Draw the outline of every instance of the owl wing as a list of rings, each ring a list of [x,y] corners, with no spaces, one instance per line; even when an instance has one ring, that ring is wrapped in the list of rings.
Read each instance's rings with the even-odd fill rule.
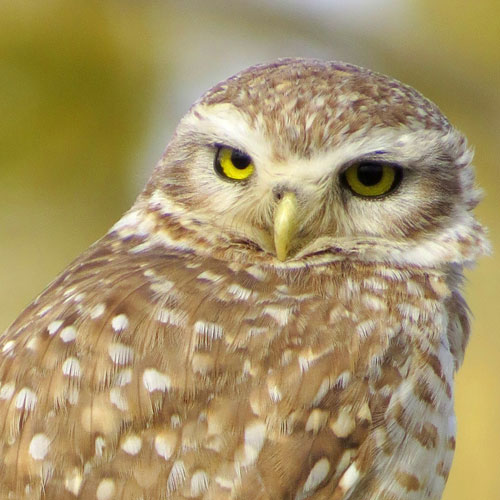
[[[186,346],[178,336],[186,319],[177,307],[174,296],[165,293],[174,283],[162,274],[165,269],[175,269],[178,264],[166,255],[136,255],[128,252],[137,242],[130,241],[125,246],[108,236],[79,258],[30,305],[1,337],[0,378],[0,456],[0,498],[13,494],[18,498],[52,498],[136,498],[139,490],[154,492],[156,483],[163,477],[172,477],[168,486],[171,490],[183,476],[168,459],[175,454],[178,427],[181,423],[176,400],[164,397],[176,384],[176,376],[183,380]],[[190,280],[189,273],[182,269],[174,278]],[[157,422],[170,422],[172,432]],[[191,389],[176,387],[185,394]]]

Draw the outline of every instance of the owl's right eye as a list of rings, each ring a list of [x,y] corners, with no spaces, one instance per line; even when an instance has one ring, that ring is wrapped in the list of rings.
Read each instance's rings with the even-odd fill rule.
[[[237,149],[225,146],[222,146],[218,148],[215,158],[214,168],[217,173],[223,177],[231,180],[240,181],[244,180],[251,176],[254,170],[254,166],[251,157],[245,153]]]

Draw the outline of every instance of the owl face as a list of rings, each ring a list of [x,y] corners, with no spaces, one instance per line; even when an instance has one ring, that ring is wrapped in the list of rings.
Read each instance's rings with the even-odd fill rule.
[[[470,153],[463,138],[447,121],[435,106],[413,90],[393,80],[350,65],[299,60],[286,60],[270,65],[251,68],[216,86],[198,101],[184,118],[146,190],[147,195],[163,212],[173,216],[196,235],[220,235],[226,247],[241,248],[272,259],[291,262],[306,261],[313,256],[351,256],[371,260],[400,260],[421,265],[439,259],[463,259],[464,240],[458,241],[456,234],[473,233],[479,229],[470,212],[479,199],[474,187]]]

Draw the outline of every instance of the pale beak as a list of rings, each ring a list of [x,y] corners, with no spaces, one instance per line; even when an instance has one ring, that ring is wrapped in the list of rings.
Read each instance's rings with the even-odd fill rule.
[[[298,227],[297,206],[297,200],[296,195],[292,192],[285,192],[275,209],[274,216],[274,241],[277,258],[282,261],[286,260],[291,243],[296,233]]]

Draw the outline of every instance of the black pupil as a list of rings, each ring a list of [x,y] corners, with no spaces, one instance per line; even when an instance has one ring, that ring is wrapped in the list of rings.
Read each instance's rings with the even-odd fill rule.
[[[249,166],[251,162],[251,160],[249,156],[242,152],[237,150],[233,150],[231,154],[231,161],[235,168],[243,170]]]
[[[372,186],[377,184],[381,181],[383,174],[383,168],[381,165],[374,163],[366,163],[358,166],[357,173],[358,180],[365,186]]]

